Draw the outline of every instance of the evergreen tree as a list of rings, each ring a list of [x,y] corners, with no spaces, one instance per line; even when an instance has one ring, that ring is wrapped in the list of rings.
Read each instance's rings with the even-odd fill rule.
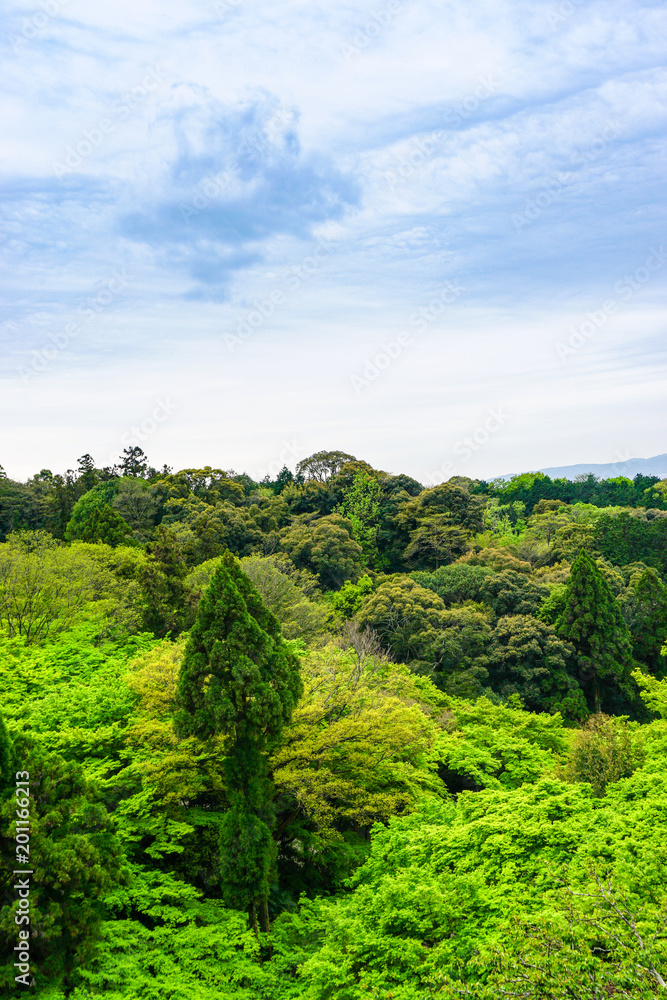
[[[662,583],[656,570],[647,567],[641,574],[631,578],[629,591],[624,600],[625,615],[632,637],[634,657],[646,664],[651,672],[658,677],[663,677],[667,669],[667,658],[660,651],[667,641],[667,589]]]
[[[78,477],[76,483],[78,494],[82,496],[96,485],[98,481],[98,477],[94,460],[90,454],[86,453],[78,459],[77,473]]]
[[[148,630],[161,637],[182,631],[188,624],[185,619],[186,600],[184,582],[187,568],[182,558],[181,547],[175,533],[161,524],[155,531],[153,538],[146,546],[147,560],[140,570],[139,578],[145,597],[143,612],[144,625]]]
[[[120,457],[120,462],[119,466],[123,476],[139,478],[146,478],[149,471],[149,465],[147,457],[141,447],[137,446],[129,446],[123,450],[123,454]]]
[[[619,606],[601,571],[583,548],[573,563],[565,597],[564,609],[556,623],[556,631],[559,637],[572,643],[575,647],[582,684],[592,691],[594,711],[599,713],[601,701],[599,681],[610,678],[620,685],[627,681],[632,667],[630,635]]]
[[[125,520],[107,503],[91,510],[89,515],[78,536],[81,541],[107,544],[113,547],[125,543],[128,537],[132,535],[132,530]]]
[[[274,824],[273,789],[269,776],[268,755],[302,692],[298,660],[284,642],[277,619],[266,609],[256,589],[230,553],[226,553],[202,599],[186,648],[179,679],[176,727],[180,735],[196,735],[203,738],[223,733],[229,740],[223,775],[230,807],[225,815],[221,831],[221,882],[227,902],[248,912],[251,925],[256,929],[259,910],[262,930],[269,931],[268,894],[276,853],[271,830]]]

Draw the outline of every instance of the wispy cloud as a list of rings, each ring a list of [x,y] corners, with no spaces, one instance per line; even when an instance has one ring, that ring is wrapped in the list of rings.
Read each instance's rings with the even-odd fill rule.
[[[90,433],[112,447],[149,399],[178,397],[180,406],[154,440],[192,460],[218,460],[210,449],[229,448],[219,396],[240,412],[252,395],[255,416],[238,427],[234,463],[265,468],[288,440],[342,448],[424,477],[499,399],[512,399],[512,422],[469,459],[474,474],[596,458],[606,462],[616,448],[661,451],[655,380],[663,365],[666,270],[662,269],[565,365],[553,350],[614,294],[614,283],[665,241],[667,74],[664,68],[667,10],[658,2],[528,0],[368,3],[346,1],[326,10],[297,0],[226,0],[193,8],[179,0],[147,0],[92,6],[77,0],[12,0],[3,13],[5,138],[0,173],[3,274],[0,287],[6,404],[14,425],[62,417],[59,437],[48,446],[77,454],[95,449],[71,414],[72,399],[89,406],[88,386],[126,368],[125,391],[98,395]],[[409,317],[449,282],[460,283],[466,292],[364,391],[351,394],[349,381],[409,327]],[[99,294],[105,278],[124,266],[134,276],[129,286],[26,387],[15,373],[55,342],[83,301]],[[337,249],[233,351],[225,348],[242,323],[323,240]],[[2,463],[17,475],[31,472],[41,451],[23,436],[6,435]],[[589,390],[599,377],[627,399],[622,443],[607,390]],[[210,381],[190,399],[185,384],[204,364]],[[152,385],[126,410],[124,401],[139,374]],[[596,427],[581,434],[595,399]],[[633,391],[614,381],[622,369]],[[282,405],[271,388],[281,379]]]

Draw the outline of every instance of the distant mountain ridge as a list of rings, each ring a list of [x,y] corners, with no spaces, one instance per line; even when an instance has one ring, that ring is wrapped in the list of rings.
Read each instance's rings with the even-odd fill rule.
[[[636,474],[659,476],[661,478],[667,478],[667,453],[649,458],[633,458],[613,463],[602,464],[586,463],[564,466],[544,468],[537,470],[553,478],[566,478],[572,480],[577,476],[592,473],[600,479],[607,479],[622,476],[633,479]],[[499,477],[506,480],[512,478],[513,474]]]

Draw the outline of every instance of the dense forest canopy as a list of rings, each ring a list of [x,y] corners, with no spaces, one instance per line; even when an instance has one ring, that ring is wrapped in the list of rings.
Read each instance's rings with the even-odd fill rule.
[[[0,473],[0,789],[3,829],[1,911],[4,995],[14,995],[19,903],[14,883],[17,800],[30,815],[31,895],[29,990],[50,1000],[213,998],[496,998],[652,997],[664,991],[667,969],[665,864],[667,860],[667,482],[656,477],[552,479],[538,472],[490,482],[457,477],[428,489],[407,475],[386,473],[342,451],[320,452],[262,482],[224,468],[154,469],[140,448],[131,447],[113,467],[99,468],[87,453],[65,475],[43,470],[22,484]],[[29,791],[17,793],[18,772],[30,774]]]

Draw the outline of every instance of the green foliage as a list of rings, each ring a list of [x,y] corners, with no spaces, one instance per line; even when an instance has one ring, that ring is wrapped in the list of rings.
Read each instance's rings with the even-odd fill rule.
[[[21,768],[29,773],[30,865],[33,873],[30,880],[31,926],[41,930],[31,942],[31,960],[45,978],[68,977],[75,967],[89,960],[106,908],[105,897],[122,874],[122,854],[98,789],[86,780],[81,766],[67,761],[59,755],[46,752],[30,738],[18,737],[15,741],[15,758]],[[3,861],[4,887],[0,912],[1,950],[5,964],[0,980],[5,986],[13,985],[14,970],[11,966],[16,930],[17,897],[10,887],[14,881],[10,874],[14,859],[5,855]],[[2,806],[3,836],[11,840],[13,853],[17,801],[26,799],[11,797]]]
[[[273,483],[210,467],[155,473],[140,449],[126,449],[119,469],[98,469],[88,454],[62,477],[44,469],[26,483],[0,482],[0,640],[0,763],[6,845],[12,846],[12,768],[34,770],[34,918],[35,993],[47,1000],[91,1000],[95,997],[327,999],[524,996],[564,998],[656,995],[665,972],[667,694],[665,690],[664,486],[654,478],[560,481],[535,473],[492,485],[460,477],[430,490],[405,475],[389,476],[342,452],[316,453],[294,475],[284,468]],[[3,849],[2,946],[9,956],[15,942],[10,855]],[[598,701],[607,714],[586,718]]]
[[[225,909],[218,901],[191,904],[175,926],[148,926],[137,920],[118,920],[106,922],[101,929],[101,943],[92,961],[77,972],[77,985],[69,995],[72,1000],[86,1000],[103,995],[110,1000],[182,1000],[194,997],[201,1000],[255,1000],[268,977],[259,964],[259,945],[242,914]]]
[[[654,569],[647,568],[643,572],[633,575],[622,603],[623,611],[632,639],[634,657],[645,664],[654,675],[662,678],[667,672],[667,658],[661,651],[667,640],[667,589]]]
[[[81,496],[74,506],[64,535],[67,540],[73,540],[80,537],[85,528],[86,523],[93,513],[103,507],[109,506],[118,493],[120,486],[119,478],[114,478],[96,485]]]
[[[282,638],[279,623],[263,605],[260,595],[232,556],[226,555],[217,569],[200,602],[196,620],[188,640],[179,683],[180,710],[177,721],[182,732],[207,737],[219,732],[260,740],[262,745],[276,736],[290,716],[300,692],[298,662]]]
[[[65,535],[70,542],[76,538],[84,542],[101,543],[113,546],[124,544],[132,533],[132,529],[122,517],[109,505],[105,504],[91,509],[88,515],[76,531],[70,531]]]
[[[566,601],[568,589],[566,584],[563,583],[552,586],[548,595],[543,600],[535,614],[538,619],[548,624],[553,625],[561,618],[565,610]]]
[[[367,564],[373,565],[377,563],[379,556],[377,541],[380,506],[381,506],[382,488],[376,478],[363,470],[355,474],[352,485],[345,493],[344,498],[336,511],[351,521],[353,536],[361,547]]]
[[[144,626],[158,636],[162,637],[168,634],[177,634],[189,623],[185,605],[186,588],[185,583],[187,568],[182,556],[182,549],[178,537],[168,528],[162,525],[156,529],[152,540],[146,547],[147,558],[137,570],[137,580],[141,589],[142,601],[142,615]]]
[[[549,594],[548,588],[534,581],[525,574],[509,569],[495,574],[484,580],[479,592],[478,600],[489,605],[497,616],[514,615],[535,615],[541,603]]]
[[[355,584],[347,580],[338,591],[332,593],[330,597],[330,604],[344,619],[349,620],[353,619],[359,610],[365,597],[374,590],[374,583],[366,573]]]
[[[434,573],[417,571],[411,574],[413,579],[422,586],[432,590],[441,597],[447,606],[464,602],[479,600],[482,584],[494,573],[490,567],[458,562],[453,564],[439,567]]]
[[[193,735],[205,738],[222,733],[229,742],[224,768],[226,791],[231,806],[221,824],[221,885],[226,898],[236,907],[248,909],[253,926],[260,906],[263,929],[268,930],[267,897],[275,859],[271,828],[273,824],[272,789],[268,776],[267,751],[291,715],[301,691],[298,661],[282,639],[279,623],[264,606],[256,589],[230,554],[224,556],[200,602],[197,617],[187,643],[179,677],[178,696],[180,707],[176,717],[177,732],[182,736]]]
[[[628,725],[627,718],[611,718],[602,714],[596,714],[589,718],[582,729],[576,732],[568,756],[558,771],[563,780],[577,782],[585,781],[589,783],[596,795],[602,796],[609,784],[631,775],[645,760],[643,741],[637,731]]]
[[[28,642],[38,642],[64,631],[87,617],[95,617],[94,602],[98,603],[98,617],[113,610],[115,604],[103,601],[113,596],[114,582],[110,573],[104,570],[85,548],[60,546],[47,532],[14,533],[0,548],[0,623],[11,637],[16,636],[24,638]]]
[[[403,662],[418,661],[437,662],[440,645],[440,632],[445,626],[445,609],[442,600],[431,591],[421,586],[408,576],[392,575],[378,585],[376,591],[364,599],[358,614],[358,622],[362,627],[371,629],[378,634],[383,645],[394,658]]]
[[[357,461],[353,456],[341,451],[319,451],[298,463],[296,468],[298,475],[308,479],[313,479],[322,482],[337,474],[346,463]]]
[[[573,646],[559,639],[553,627],[529,615],[514,615],[499,619],[493,633],[493,644],[489,654],[489,672],[492,688],[506,700],[517,694],[527,708],[533,711],[545,710],[559,713],[566,719],[584,719],[587,714],[586,700],[575,675]]]
[[[304,693],[271,763],[276,788],[301,813],[316,823],[320,839],[340,835],[340,825],[348,821],[368,830],[376,820],[387,818],[412,806],[420,790],[437,788],[435,774],[437,763],[438,728],[435,718],[444,701],[435,688],[425,679],[416,677],[405,667],[373,656],[329,646],[306,657],[303,662]]]
[[[492,630],[489,612],[478,605],[470,604],[450,607],[443,615],[440,622],[441,630],[432,648],[437,659],[436,670],[432,675],[434,682],[449,694],[460,697],[475,699],[481,695],[493,696],[489,671],[489,651],[492,644]]]
[[[363,563],[363,550],[352,534],[352,523],[340,515],[334,514],[316,519],[309,515],[303,515],[295,519],[291,526],[282,533],[281,545],[297,567],[308,569],[317,574],[323,589],[339,588],[346,580],[355,580],[360,576]]]
[[[0,712],[0,797],[4,795],[5,791],[12,785],[14,778],[14,757],[12,744],[2,715]]]
[[[486,698],[480,698],[474,704],[458,699],[452,700],[444,722],[446,737],[441,744],[441,764],[439,772],[452,792],[485,788],[517,788],[526,783],[534,782],[553,770],[559,755],[568,749],[568,738],[559,716],[532,715],[516,705],[495,705]]]
[[[583,549],[572,566],[570,581],[567,586],[563,612],[555,624],[558,636],[574,645],[582,682],[591,694],[595,710],[599,711],[601,702],[600,679],[612,678],[618,686],[625,685],[630,677],[631,665],[631,653],[630,636],[619,606],[601,572]]]
[[[257,589],[266,607],[280,622],[283,636],[287,639],[299,639],[305,642],[315,642],[322,636],[329,621],[330,614],[326,606],[320,601],[313,600],[308,597],[301,584],[308,586],[309,582],[304,571],[297,571],[291,561],[280,554],[268,557],[252,556],[241,560],[241,568]]]
[[[615,513],[603,512],[596,522],[594,540],[595,545],[599,552],[614,563],[621,566],[634,562],[641,561],[656,568],[662,574],[667,573],[667,517],[661,512],[652,512],[653,516],[649,517],[650,511],[638,516],[627,511]]]

